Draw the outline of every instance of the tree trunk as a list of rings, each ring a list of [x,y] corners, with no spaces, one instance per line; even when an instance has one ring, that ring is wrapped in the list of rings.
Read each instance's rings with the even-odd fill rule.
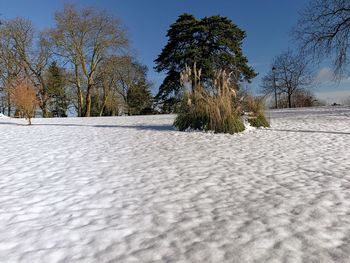
[[[99,115],[101,117],[103,115],[106,104],[107,99],[106,97],[103,101],[103,103],[100,110]]]
[[[104,110],[106,106],[109,95],[109,92],[108,95],[106,93],[108,92],[104,91],[103,100],[103,101],[100,111],[99,116],[101,117],[103,114]]]
[[[8,117],[10,117],[11,111],[11,99],[10,94],[9,92],[7,98],[8,102],[7,100],[8,104],[8,108],[7,106],[8,113]]]
[[[102,117],[104,110],[105,106],[103,104],[102,106],[99,113],[99,117]]]
[[[46,103],[47,102],[43,103],[41,108],[42,110],[42,114],[43,118],[48,118],[49,117],[49,113],[48,108]]]
[[[82,117],[84,116],[83,111],[83,93],[81,87],[81,83],[79,77],[79,71],[78,73],[79,68],[77,64],[74,64],[75,76],[75,84],[77,89],[78,105],[77,114],[78,112],[78,117]]]
[[[91,97],[92,83],[92,79],[90,78],[88,79],[87,88],[85,106],[85,117],[90,117],[91,115]]]
[[[86,96],[86,102],[85,113],[85,117],[90,117],[91,113],[91,95],[89,89]]]
[[[288,107],[291,108],[292,108],[292,104],[291,99],[292,94],[288,94]]]
[[[79,86],[78,89],[78,110],[77,108],[78,112],[78,117],[83,117],[83,95],[81,90]]]

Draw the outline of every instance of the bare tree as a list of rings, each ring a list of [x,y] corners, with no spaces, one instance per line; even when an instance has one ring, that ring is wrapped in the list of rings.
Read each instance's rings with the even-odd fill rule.
[[[48,43],[44,40],[40,34],[36,34],[31,22],[28,20],[21,18],[16,18],[12,20],[5,21],[3,25],[3,33],[8,40],[12,54],[12,62],[17,67],[17,71],[21,71],[25,73],[26,77],[31,80],[36,89],[40,107],[44,117],[48,117],[48,105],[49,97],[47,93],[47,85],[44,78],[44,74],[47,68],[51,55]],[[11,81],[10,75],[8,75],[8,80]]]
[[[14,42],[12,38],[9,33],[9,29],[2,24],[0,27],[0,76],[2,99],[5,103],[4,104],[7,108],[7,113],[9,117],[11,114],[12,102],[11,98],[11,94],[13,87],[13,83],[21,73],[23,69],[18,62],[20,60],[18,55],[15,50],[14,46]]]
[[[124,56],[119,58],[120,62],[120,66],[115,68],[114,74],[116,74],[117,78],[117,90],[119,94],[120,94],[124,101],[125,109],[127,114],[130,114],[129,99],[128,95],[130,90],[135,87],[141,83],[146,83],[146,77],[147,67],[139,63],[129,56]]]
[[[119,114],[119,109],[114,109],[113,105],[118,107],[120,103],[120,95],[117,88],[117,76],[114,72],[116,67],[120,67],[118,57],[112,56],[111,57],[103,61],[96,75],[96,79],[94,81],[96,85],[96,89],[95,93],[99,103],[96,103],[99,108],[97,110],[99,116],[102,116],[108,111],[114,114]]]
[[[320,106],[321,101],[317,100],[314,94],[308,90],[302,89],[297,89],[293,95],[292,99],[292,103],[293,107],[305,107]],[[282,94],[279,100],[279,104],[280,108],[287,108],[289,103],[288,101],[288,97],[286,94]]]
[[[277,68],[273,67],[272,68],[262,79],[261,86],[260,84],[261,89],[261,93],[262,93],[264,98],[269,97],[274,97],[274,107],[277,109],[279,105],[278,100],[282,92],[277,86],[276,83],[276,75],[275,73],[276,69]]]
[[[332,54],[334,58],[335,73],[336,71],[338,78],[342,76],[348,64],[348,52],[350,45],[350,0],[312,0],[302,13],[299,21],[295,30],[296,39],[301,42],[302,49],[307,53],[313,54],[314,58],[322,59],[323,58],[327,58]]]
[[[111,99],[118,104],[120,113],[127,114],[132,114],[129,100],[131,96],[135,105],[135,94],[147,94],[147,89],[150,85],[146,78],[147,67],[137,62],[135,58],[130,55],[125,55],[123,56],[112,56],[103,61],[99,70],[95,81],[97,94],[99,97],[101,106],[99,112],[100,117]],[[144,96],[145,101],[140,102],[138,106],[142,108],[144,103],[149,103],[150,99]]]
[[[302,55],[296,55],[291,51],[287,51],[276,57],[273,62],[271,68],[274,68],[274,71],[271,70],[263,79],[262,86],[262,91],[266,96],[274,92],[276,86],[278,97],[285,95],[287,99],[289,108],[293,107],[292,106],[292,96],[299,90],[303,89],[307,89],[311,84],[313,79],[313,75],[309,69],[308,64]]]
[[[127,46],[127,40],[123,29],[119,21],[105,12],[89,8],[78,10],[73,5],[66,5],[63,11],[57,12],[55,15],[56,27],[49,31],[51,41],[55,47],[55,51],[65,62],[69,64],[73,72],[73,80],[76,89],[78,100],[78,107],[77,111],[79,116],[90,116],[91,112],[91,98],[95,85],[94,80],[99,67],[103,60]]]

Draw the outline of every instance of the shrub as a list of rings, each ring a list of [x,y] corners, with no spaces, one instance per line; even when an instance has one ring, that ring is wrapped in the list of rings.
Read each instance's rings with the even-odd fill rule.
[[[249,118],[248,117],[248,122],[249,122],[251,126],[259,128],[257,127],[270,127],[269,123],[263,114],[259,114],[259,115]]]
[[[253,96],[247,95],[245,99],[244,100],[244,107],[246,112],[248,112],[248,121],[252,127],[270,127],[269,123],[266,118],[264,113],[265,109],[265,105],[263,100],[259,98],[254,98]]]
[[[230,79],[230,75],[224,71],[220,71],[215,75],[211,92],[203,88],[202,84],[200,82],[200,70],[197,71],[194,64],[194,69],[192,70],[186,67],[186,69],[181,75],[181,82],[191,86],[191,90],[185,92],[183,99],[180,106],[179,112],[174,124],[181,131],[189,129],[211,131],[218,133],[230,133],[230,134],[243,131],[245,127],[241,117],[240,108],[236,100],[236,90]]]
[[[25,80],[18,81],[18,82],[16,86],[13,91],[13,99],[16,106],[16,111],[18,111],[20,116],[24,116],[27,121],[28,119],[28,124],[31,125],[31,120],[34,116],[35,111],[38,105],[35,88],[33,86],[30,82],[30,81],[25,79]]]
[[[227,74],[225,70],[220,70],[214,75],[213,80],[210,80],[203,84],[200,79],[201,71],[196,69],[196,63],[191,70],[188,66],[181,74],[180,82],[187,89],[184,94],[174,125],[181,131],[189,129],[197,130],[212,131],[216,133],[228,133],[232,134],[245,130],[245,127],[242,116],[244,112],[248,111],[248,120],[251,125],[255,127],[269,127],[269,124],[264,115],[264,102],[251,96],[247,96],[237,97],[237,87],[231,78],[231,74]],[[205,84],[206,88],[203,87]]]

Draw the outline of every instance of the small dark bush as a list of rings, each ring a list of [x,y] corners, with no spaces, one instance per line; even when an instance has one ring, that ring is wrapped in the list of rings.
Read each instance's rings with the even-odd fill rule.
[[[256,127],[270,127],[269,123],[266,118],[264,113],[264,109],[265,105],[263,100],[258,98],[254,98],[253,96],[247,96],[243,102],[244,106],[246,112],[249,112],[248,122],[249,122],[251,126]]]
[[[270,127],[269,123],[263,114],[262,115],[261,113],[256,116],[252,117],[249,118],[248,121],[249,122],[251,126],[259,128],[260,127]]]

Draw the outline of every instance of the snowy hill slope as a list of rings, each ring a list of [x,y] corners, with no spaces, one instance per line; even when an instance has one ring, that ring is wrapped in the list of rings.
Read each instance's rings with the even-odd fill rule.
[[[271,129],[257,129],[234,135],[213,134],[197,132],[188,133],[175,131],[172,125],[174,115],[103,118],[34,119],[31,127],[24,125],[26,121],[0,118],[0,262],[255,262],[350,262],[350,108],[318,108],[274,111],[269,113],[272,125]]]

